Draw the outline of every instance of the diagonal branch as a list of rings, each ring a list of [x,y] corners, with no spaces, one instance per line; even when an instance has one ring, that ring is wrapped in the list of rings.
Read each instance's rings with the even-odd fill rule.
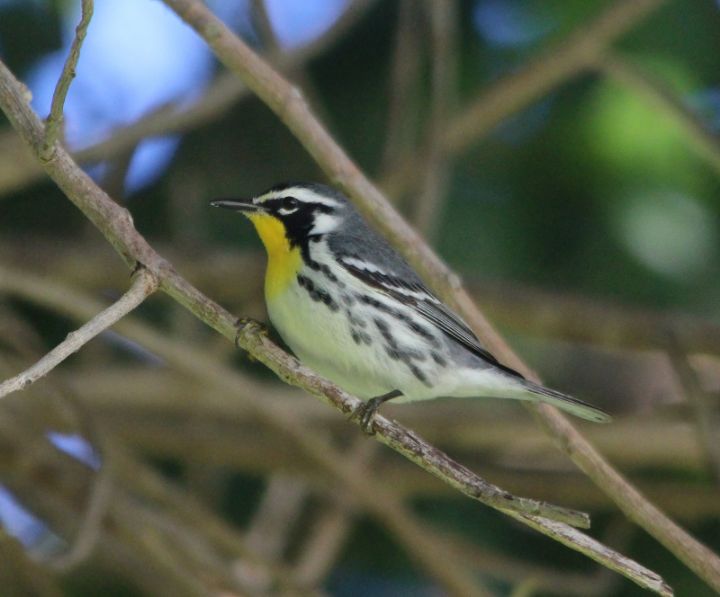
[[[121,298],[77,330],[69,334],[65,340],[54,348],[28,369],[17,375],[0,383],[0,398],[27,387],[49,373],[53,369],[91,340],[138,306],[151,294],[157,289],[158,283],[154,275],[144,269],[140,269],[135,276],[132,286]]]
[[[423,533],[402,508],[398,498],[382,484],[358,475],[356,466],[349,467],[326,442],[319,441],[315,434],[307,434],[293,413],[264,400],[248,402],[260,418],[283,432],[329,473],[343,482],[344,486],[375,516],[387,525],[415,557],[462,595],[474,594],[460,576],[452,572],[454,565],[461,559],[451,547],[443,543],[437,553],[439,539]],[[202,353],[162,337],[126,318],[117,328],[202,383],[236,399],[243,380],[237,373]],[[667,595],[673,594],[659,576],[567,525],[541,517],[501,510],[522,522],[605,565],[645,587]],[[246,326],[244,332],[254,344],[244,345],[257,360],[270,359],[264,362],[283,379],[316,395],[328,404],[337,399],[348,400],[347,410],[354,410],[359,401],[313,374],[261,334],[255,334],[252,326]],[[0,272],[0,289],[81,319],[93,310],[92,303],[69,287],[4,267]],[[376,419],[377,438],[389,428],[403,428],[379,415]],[[227,315],[227,337],[232,339],[235,330],[231,316]],[[247,395],[263,396],[262,391],[250,390]],[[416,445],[423,445],[422,440],[412,433]],[[324,386],[331,395],[318,394]],[[267,346],[272,354],[267,354],[261,346]],[[320,384],[315,390],[307,384]]]
[[[93,0],[82,0],[82,14],[81,19],[76,29],[75,36],[71,45],[70,50],[53,94],[50,113],[46,121],[45,134],[41,150],[41,157],[45,160],[52,159],[55,145],[58,139],[63,120],[63,112],[65,100],[71,84],[76,74],[75,69],[80,56],[80,51],[86,35],[94,9]]]
[[[333,182],[338,184],[354,198],[359,209],[388,234],[398,248],[425,276],[431,287],[458,309],[489,348],[504,362],[536,382],[540,380],[499,335],[482,314],[454,275],[388,203],[379,191],[363,174],[314,116],[303,99],[301,93],[270,67],[197,0],[163,0],[204,38],[222,62],[242,78],[251,89],[271,108],[305,147]],[[552,438],[596,484],[605,491],[629,518],[644,528],[712,587],[720,591],[720,558],[655,507],[597,452],[593,446],[554,407],[528,405]],[[595,56],[624,31],[622,22],[633,22],[659,4],[660,0],[625,0],[618,2],[595,22],[595,27],[582,33],[574,50],[581,56],[581,67],[587,66]]]

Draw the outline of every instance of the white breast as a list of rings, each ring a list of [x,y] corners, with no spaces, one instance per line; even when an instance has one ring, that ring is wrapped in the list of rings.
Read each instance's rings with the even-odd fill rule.
[[[381,395],[396,389],[402,391],[405,400],[429,398],[439,395],[435,385],[442,380],[445,387],[451,378],[448,369],[439,365],[432,357],[426,340],[413,333],[406,325],[394,318],[391,313],[399,306],[394,299],[381,295],[338,266],[330,266],[329,273],[305,266],[285,292],[268,302],[268,310],[271,321],[286,342],[300,360],[347,391],[363,399]],[[382,327],[390,328],[394,340],[405,355],[413,354],[419,358],[412,360],[393,357],[381,332]],[[333,264],[333,260],[327,257],[327,248],[322,241],[311,245],[311,257],[320,263]],[[446,342],[439,338],[433,350],[439,359],[444,360],[448,358]],[[369,295],[383,302],[386,308],[382,310],[362,303],[360,297]]]

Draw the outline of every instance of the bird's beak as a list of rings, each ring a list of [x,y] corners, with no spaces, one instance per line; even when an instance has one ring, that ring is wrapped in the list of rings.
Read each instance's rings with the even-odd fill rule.
[[[210,206],[228,209],[241,212],[248,214],[261,212],[264,211],[261,206],[255,204],[250,200],[215,200],[210,203]]]

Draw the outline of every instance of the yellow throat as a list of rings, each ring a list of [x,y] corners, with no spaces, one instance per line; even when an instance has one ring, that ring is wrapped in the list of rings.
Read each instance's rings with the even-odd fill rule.
[[[294,279],[302,264],[302,258],[298,247],[291,247],[287,238],[284,224],[275,217],[262,213],[248,213],[247,216],[253,224],[265,247],[268,257],[268,262],[265,279],[265,294],[268,301],[282,293]]]

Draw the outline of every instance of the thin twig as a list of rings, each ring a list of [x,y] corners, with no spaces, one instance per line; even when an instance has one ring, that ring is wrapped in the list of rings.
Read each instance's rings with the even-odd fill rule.
[[[684,390],[687,399],[690,403],[698,432],[698,439],[703,450],[708,468],[716,484],[720,484],[720,419],[698,379],[695,371],[689,362],[678,335],[670,331],[667,335],[667,354],[674,370]]]
[[[65,100],[71,84],[76,74],[75,70],[79,59],[81,50],[94,9],[93,0],[81,0],[82,12],[81,19],[76,29],[69,53],[53,94],[50,113],[46,121],[45,133],[40,153],[40,157],[45,160],[52,159],[63,121],[63,112]]]
[[[157,289],[158,283],[154,275],[148,271],[141,268],[134,278],[131,288],[115,303],[97,315],[76,331],[70,333],[64,341],[49,352],[28,369],[0,384],[0,399],[13,392],[24,389],[44,376],[91,340],[138,306],[151,294]]]
[[[269,52],[277,52],[281,51],[267,8],[266,0],[252,0],[251,4],[253,21],[262,45],[265,50]]]

